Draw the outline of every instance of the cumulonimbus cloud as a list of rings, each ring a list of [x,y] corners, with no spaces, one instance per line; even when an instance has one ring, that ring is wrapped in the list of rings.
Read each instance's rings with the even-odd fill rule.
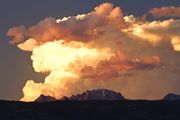
[[[82,92],[87,89],[102,88],[107,88],[121,92],[129,98],[135,98],[156,99],[161,97],[168,92],[179,92],[180,90],[175,89],[179,79],[180,66],[179,62],[180,60],[179,51],[180,41],[179,37],[180,21],[179,19],[171,19],[159,21],[149,21],[140,19],[132,15],[128,16],[123,16],[123,13],[120,7],[115,7],[109,3],[103,3],[87,14],[65,17],[61,19],[57,19],[52,17],[45,18],[33,26],[28,28],[21,26],[10,28],[7,35],[15,38],[10,43],[16,44],[21,50],[33,52],[31,58],[33,63],[33,67],[36,72],[49,72],[43,83],[37,83],[32,80],[28,80],[23,89],[24,97],[20,100],[27,101],[34,101],[40,94],[49,95],[56,98],[60,98],[64,96],[68,96]],[[175,70],[177,74],[173,74]]]

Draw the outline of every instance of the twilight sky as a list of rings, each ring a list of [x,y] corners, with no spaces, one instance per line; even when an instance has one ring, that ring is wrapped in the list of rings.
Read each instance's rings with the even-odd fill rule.
[[[134,32],[138,39],[148,39],[147,36],[149,37],[150,41],[157,41],[165,38],[159,38],[156,36],[164,36],[168,39],[174,39],[175,42],[180,41],[178,37],[180,36],[179,32],[180,24],[179,20],[180,16],[180,8],[176,10],[173,14],[165,16],[162,12],[168,14],[167,10],[158,12],[154,10],[155,11],[150,12],[154,15],[154,17],[148,12],[154,8],[169,7],[169,6],[180,7],[180,0],[30,0],[1,0],[0,3],[0,64],[0,99],[17,100],[23,97],[22,89],[28,80],[33,80],[36,82],[43,82],[48,73],[36,73],[32,66],[31,56],[31,52],[21,51],[16,45],[12,45],[8,42],[12,40],[12,37],[8,37],[6,34],[11,27],[22,25],[26,27],[30,27],[36,25],[40,21],[46,18],[51,17],[59,19],[70,16],[75,16],[79,14],[85,14],[89,13],[94,10],[95,7],[103,3],[107,2],[112,3],[116,7],[120,7],[123,12],[124,16],[134,15],[138,19],[145,19],[141,16],[146,15],[149,23],[155,20],[168,20],[172,17],[178,21],[170,21],[170,28],[159,26],[155,24],[154,30],[149,24],[142,23],[145,25],[142,29],[149,31],[143,34],[138,32]],[[146,59],[134,66],[129,65],[126,61],[131,62],[134,64],[133,60],[129,60],[129,55],[137,48],[132,46],[133,42],[130,44],[125,42],[123,48],[125,53],[118,53],[118,55],[122,57],[126,53],[128,58],[123,59],[122,64],[125,66],[122,69],[126,68],[123,72],[120,69],[117,70],[119,75],[131,77],[127,79],[128,83],[120,83],[119,88],[124,84],[129,84],[126,87],[136,86],[138,90],[142,91],[142,90],[146,91],[146,86],[158,87],[154,89],[158,91],[158,88],[162,88],[157,98],[164,95],[161,95],[169,92],[180,93],[180,64],[178,60],[180,60],[180,55],[179,50],[170,50],[169,44],[162,42],[163,45],[156,46],[144,43],[137,44],[138,48],[143,48],[145,52],[143,53],[136,53],[142,55],[137,55],[137,56],[143,59],[146,54],[153,57],[150,59]],[[137,96],[131,94],[136,94],[136,92],[133,92],[135,88],[132,87],[132,91],[126,92],[126,88],[122,87],[122,91],[125,90],[124,94],[131,98],[148,98],[152,99],[157,97],[155,96],[149,97],[142,95],[148,93],[151,95],[152,93],[148,91],[142,94],[137,93]],[[145,84],[138,86],[139,82],[137,79],[145,77],[144,76],[145,73],[147,77],[152,77],[154,82],[148,82],[152,80],[146,80]],[[43,40],[39,34],[33,32],[26,38],[32,38],[29,36],[40,38],[39,41]],[[107,84],[112,84],[106,88],[112,88],[114,84],[118,84],[118,79],[113,82]],[[76,38],[80,39],[78,35],[72,36],[68,36],[67,40]],[[173,72],[166,77],[167,79],[163,81],[162,75],[171,72]],[[122,30],[130,31],[134,31],[135,27],[134,29],[132,26]],[[163,32],[166,33],[166,30],[160,30],[163,29],[168,29],[170,36],[162,34]],[[94,87],[86,87],[89,88],[95,88],[99,87],[93,84],[89,83]],[[116,85],[113,89],[122,92]],[[106,66],[108,66],[114,60],[110,59]],[[96,84],[104,84],[100,87],[106,86],[104,82]],[[83,74],[83,77],[81,75],[81,79],[84,77],[87,79],[87,76]],[[128,79],[132,79],[135,78],[134,82],[130,82],[130,80]],[[136,75],[141,77],[132,77],[135,73]],[[77,92],[80,92],[81,90],[76,91],[76,88],[72,88]],[[133,57],[135,59],[136,54],[134,52]],[[143,73],[144,69],[150,69]],[[155,79],[161,80],[156,83]],[[69,95],[74,92],[68,92],[67,94]],[[90,15],[93,17],[98,17],[95,15]],[[47,22],[52,22],[48,18]],[[171,24],[175,26],[171,29]],[[84,87],[83,91],[87,88],[83,86],[79,87]],[[137,39],[132,36],[131,35],[132,39]],[[96,44],[96,45],[99,50],[99,45]],[[165,69],[169,69],[163,72],[161,72]],[[124,71],[131,71],[126,73],[125,74]],[[177,30],[173,28],[177,26]],[[92,24],[91,19],[89,23]],[[141,49],[137,52],[143,51]],[[139,86],[143,89],[141,90],[140,90]],[[166,8],[169,9],[175,9],[173,8]],[[87,28],[84,25],[83,28]],[[71,31],[71,28],[67,29]],[[103,47],[104,50],[107,47]],[[130,66],[133,69],[129,69]],[[97,80],[97,77],[93,78]],[[137,27],[142,27],[137,25]],[[173,45],[174,42],[171,41]],[[140,65],[140,67],[135,67]],[[136,68],[138,72],[136,73]],[[115,20],[112,24],[114,24]],[[152,85],[157,84],[159,85]],[[50,93],[43,93],[46,94]]]

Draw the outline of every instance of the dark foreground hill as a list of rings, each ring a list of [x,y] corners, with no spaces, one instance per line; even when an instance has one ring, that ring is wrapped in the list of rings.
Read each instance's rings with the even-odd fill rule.
[[[131,101],[129,100],[111,101],[69,101],[64,101],[44,102],[40,102],[28,103],[18,102],[0,101],[0,120],[180,120],[180,101],[164,101],[166,100],[158,101]]]

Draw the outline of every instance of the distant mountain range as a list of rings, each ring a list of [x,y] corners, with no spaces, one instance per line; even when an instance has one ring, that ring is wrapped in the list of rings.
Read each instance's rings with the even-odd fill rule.
[[[80,94],[75,95],[68,97],[64,97],[58,100],[52,97],[42,95],[37,99],[33,102],[27,103],[29,102],[13,101],[4,101],[0,100],[0,116],[1,116],[0,120],[180,120],[179,112],[180,112],[180,95],[170,94],[166,95],[162,100],[153,100],[155,101],[147,100],[128,100],[123,97],[120,93],[105,89],[98,89],[96,90],[88,90]]]
[[[60,99],[56,99],[52,97],[48,96],[41,95],[40,97],[35,100],[35,102],[43,102],[54,101],[71,100],[80,101],[97,100],[106,100],[110,101],[119,100],[125,100],[125,97],[121,95],[122,94],[111,90],[105,89],[97,89],[95,90],[88,90],[80,94],[69,96],[71,97],[66,97],[66,96]],[[180,95],[172,94],[168,94],[161,100],[180,100]]]
[[[115,92],[111,90],[103,89],[99,89],[95,90],[87,90],[87,91],[80,94],[74,95],[73,95],[70,97],[64,97],[58,100],[76,100],[80,101],[91,100],[125,100],[125,98],[120,94],[122,93]],[[53,101],[57,100],[53,98],[53,97],[41,95],[38,99],[34,100],[37,102],[41,102]]]

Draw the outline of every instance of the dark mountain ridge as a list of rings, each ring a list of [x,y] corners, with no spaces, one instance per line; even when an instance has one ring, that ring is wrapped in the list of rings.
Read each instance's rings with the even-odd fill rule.
[[[125,97],[121,95],[122,94],[111,90],[105,89],[97,89],[93,90],[88,90],[80,94],[69,96],[71,97],[67,97],[65,96],[60,99],[56,99],[50,96],[46,96],[42,95],[34,101],[37,102],[45,102],[54,101],[71,100],[83,101],[94,100],[107,100],[111,101],[118,100],[126,100]],[[171,93],[170,93],[166,95],[161,99],[164,100],[180,100],[180,95],[175,94]]]
[[[60,99],[57,100],[77,100],[81,101],[92,100],[125,100],[125,98],[120,94],[122,93],[115,92],[111,90],[105,89],[98,89],[94,90],[88,90],[80,94],[69,96],[71,97],[64,97]],[[35,100],[35,102],[42,102],[55,101],[56,99],[52,97],[48,96],[41,95],[40,97]]]
[[[57,100],[49,96],[45,96],[41,95],[35,102],[31,102],[27,103],[26,102],[10,101],[3,101],[5,100],[0,101],[0,112],[1,120],[180,120],[180,115],[179,117],[180,109],[180,100],[174,99],[177,95],[173,94],[169,94],[161,100],[155,100],[151,101],[145,100],[129,100],[125,99],[121,94],[110,90],[104,89],[99,89],[95,90],[92,90],[81,93],[83,94],[79,94],[69,97],[65,97],[59,100]],[[171,97],[173,96],[173,100],[168,100],[164,98]]]
[[[70,100],[82,100],[80,101],[85,100],[122,100],[126,99],[120,94],[122,93],[118,93],[111,90],[105,89],[99,89],[95,90],[88,90],[85,92],[84,92],[81,94],[74,95],[68,98]]]

